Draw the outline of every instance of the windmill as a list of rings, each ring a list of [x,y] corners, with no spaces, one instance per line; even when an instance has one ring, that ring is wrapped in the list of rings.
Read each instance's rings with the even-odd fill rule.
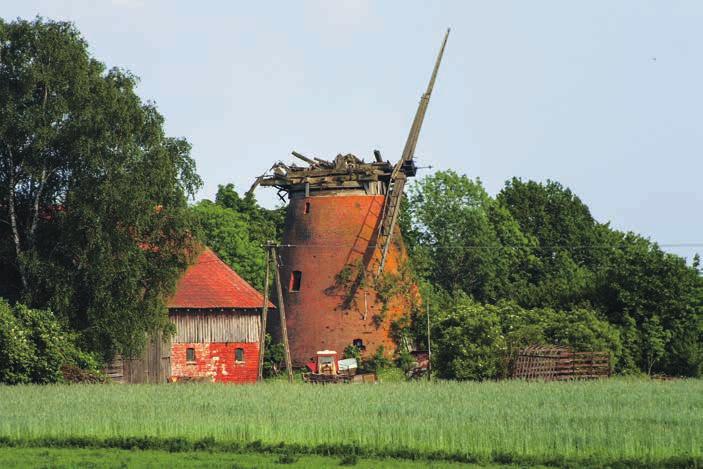
[[[448,29],[443,40],[427,89],[422,96],[407,139],[401,158],[394,167],[389,180],[389,191],[385,201],[382,221],[379,228],[379,242],[382,247],[382,252],[378,270],[379,274],[383,271],[393,233],[400,210],[400,203],[407,178],[416,174],[416,167],[414,163],[414,154],[420,131],[429,102],[450,30]]]
[[[367,276],[379,277],[386,272],[396,274],[407,260],[397,224],[406,179],[416,175],[414,155],[419,135],[449,34],[447,29],[428,86],[421,98],[400,159],[394,164],[384,160],[379,151],[375,150],[373,161],[367,162],[351,154],[340,154],[331,160],[305,155],[293,150],[292,155],[306,165],[278,162],[266,173],[256,179],[251,190],[259,186],[276,188],[281,199],[287,194],[288,204],[280,255],[280,277],[286,286],[283,296],[291,353],[294,364],[303,365],[316,350],[329,349],[341,351],[352,343],[372,353],[381,346],[390,354],[394,345],[389,335],[391,322],[406,313],[410,306],[401,300],[390,302],[368,281]],[[357,269],[354,281],[346,285],[348,269]]]

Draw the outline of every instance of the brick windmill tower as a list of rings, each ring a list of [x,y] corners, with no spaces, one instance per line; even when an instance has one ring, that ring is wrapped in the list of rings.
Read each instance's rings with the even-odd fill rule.
[[[382,159],[380,152],[374,151],[374,161],[366,162],[352,154],[339,155],[332,161],[308,157],[296,152],[291,153],[307,165],[277,163],[272,168],[272,173],[258,178],[250,190],[259,185],[276,188],[289,196],[282,246],[278,249],[291,355],[294,365],[304,365],[317,350],[330,349],[340,353],[349,345],[358,345],[367,355],[374,354],[381,345],[388,356],[392,355],[396,345],[392,336],[393,323],[409,313],[417,296],[417,289],[407,274],[406,264],[407,256],[397,223],[402,195],[407,178],[416,175],[416,167],[413,160],[415,148],[448,37],[449,29],[444,38],[426,91],[422,96],[401,157],[395,165]]]

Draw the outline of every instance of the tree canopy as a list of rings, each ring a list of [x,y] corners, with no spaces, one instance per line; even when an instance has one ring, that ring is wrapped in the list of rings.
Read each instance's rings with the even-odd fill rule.
[[[109,69],[89,55],[87,44],[71,23],[37,19],[30,21],[0,22],[0,249],[7,296],[23,300],[31,306],[49,308],[63,321],[79,332],[84,346],[108,356],[115,352],[132,353],[140,348],[148,331],[166,326],[167,319],[164,301],[186,263],[192,236],[186,197],[201,185],[187,140],[167,137],[163,129],[164,120],[152,103],[144,103],[135,92],[137,78],[125,70]]]
[[[284,215],[284,208],[268,210],[259,206],[252,194],[240,197],[232,184],[220,185],[214,202],[203,199],[191,208],[199,225],[203,243],[213,249],[223,261],[229,265],[241,276],[260,291],[264,288],[265,264],[265,245],[270,241],[279,241],[282,232]]]
[[[662,251],[655,243],[633,233],[622,233],[594,220],[587,206],[568,189],[553,181],[541,183],[513,178],[494,199],[485,192],[480,181],[446,170],[421,179],[410,189],[401,223],[413,264],[422,281],[434,288],[426,289],[441,307],[436,312],[441,318],[448,310],[460,315],[449,316],[438,325],[436,333],[451,346],[446,353],[479,346],[475,331],[497,327],[475,317],[492,311],[481,308],[510,301],[519,308],[563,317],[562,325],[566,328],[580,317],[592,324],[603,322],[614,329],[618,338],[601,326],[601,335],[610,337],[607,349],[613,352],[619,371],[640,371],[699,377],[703,369],[703,285],[698,256],[691,267],[682,258]],[[536,342],[553,343],[558,336],[541,334],[535,337]],[[456,341],[458,336],[470,341],[459,347]],[[461,294],[478,303],[467,306]],[[501,348],[500,342],[492,341],[487,346]],[[583,348],[587,343],[567,341]],[[422,327],[416,327],[423,341]],[[455,336],[447,335],[449,326]]]

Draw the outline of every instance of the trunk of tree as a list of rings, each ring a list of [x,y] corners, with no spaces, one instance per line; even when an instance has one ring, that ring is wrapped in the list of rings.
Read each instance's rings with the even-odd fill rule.
[[[15,209],[15,169],[12,154],[10,149],[8,146],[8,173],[9,177],[8,192],[8,209],[15,248],[17,260],[17,264],[21,279],[23,288],[26,292],[27,286],[27,282],[22,257],[22,249],[21,242]]]
[[[29,231],[28,237],[28,248],[30,249],[34,246],[35,232],[37,227],[39,215],[39,207],[41,196],[42,195],[47,178],[47,172],[45,167],[43,167],[41,173],[39,184],[34,198],[33,205],[32,218]]]

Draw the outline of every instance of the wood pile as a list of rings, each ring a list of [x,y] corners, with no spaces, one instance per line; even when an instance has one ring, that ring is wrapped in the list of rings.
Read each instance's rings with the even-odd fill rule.
[[[519,352],[514,363],[512,374],[512,378],[521,379],[537,379],[549,381],[594,379],[609,377],[611,372],[610,361],[610,356],[608,352],[576,352],[568,347],[555,346],[551,347],[539,346],[532,346],[524,349]]]

